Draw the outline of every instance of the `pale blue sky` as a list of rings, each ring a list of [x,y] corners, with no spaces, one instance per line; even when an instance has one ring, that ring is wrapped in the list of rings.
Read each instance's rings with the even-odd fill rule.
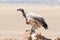
[[[12,3],[10,2],[15,3],[30,3],[35,4],[33,3],[38,4],[60,4],[60,0],[0,0],[0,3],[4,2],[2,3]]]

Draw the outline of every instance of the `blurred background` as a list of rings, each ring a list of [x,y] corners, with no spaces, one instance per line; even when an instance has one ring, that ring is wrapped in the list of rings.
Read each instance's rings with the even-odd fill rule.
[[[16,38],[20,38],[20,33],[25,30],[28,29],[32,28],[31,27],[31,26],[26,24],[25,21],[25,20],[22,15],[21,12],[19,12],[15,11],[19,8],[24,8],[26,12],[27,11],[32,12],[34,13],[37,13],[39,15],[43,16],[43,17],[47,23],[48,24],[48,28],[50,29],[46,30],[44,28],[38,29],[40,33],[41,31],[41,34],[48,38],[52,38],[57,36],[60,37],[60,0],[0,0],[0,38],[2,38],[3,36],[3,38],[7,37]]]

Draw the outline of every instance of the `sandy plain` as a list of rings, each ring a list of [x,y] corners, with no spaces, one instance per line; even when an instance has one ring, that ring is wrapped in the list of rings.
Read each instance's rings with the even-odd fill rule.
[[[60,6],[58,5],[55,6],[51,5],[38,5],[24,4],[0,4],[0,38],[8,38],[8,37],[20,39],[20,33],[25,30],[28,29],[32,28],[31,27],[31,26],[26,24],[25,21],[25,20],[22,15],[21,12],[19,12],[15,11],[19,8],[24,8],[26,12],[27,11],[32,12],[37,14],[41,16],[43,16],[43,17],[47,23],[48,24],[48,28],[50,29],[46,30],[45,29],[41,27],[41,28],[36,31],[38,31],[43,35],[48,38],[59,37],[60,37]]]

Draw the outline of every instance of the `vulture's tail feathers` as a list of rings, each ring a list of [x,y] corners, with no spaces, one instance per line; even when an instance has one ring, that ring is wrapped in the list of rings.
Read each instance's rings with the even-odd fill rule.
[[[41,20],[42,26],[46,29],[48,29],[48,27],[47,23],[43,20]]]

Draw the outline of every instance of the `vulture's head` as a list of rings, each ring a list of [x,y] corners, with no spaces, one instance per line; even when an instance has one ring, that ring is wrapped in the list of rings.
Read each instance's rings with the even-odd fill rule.
[[[20,8],[16,10],[19,11],[24,12],[24,9]]]

